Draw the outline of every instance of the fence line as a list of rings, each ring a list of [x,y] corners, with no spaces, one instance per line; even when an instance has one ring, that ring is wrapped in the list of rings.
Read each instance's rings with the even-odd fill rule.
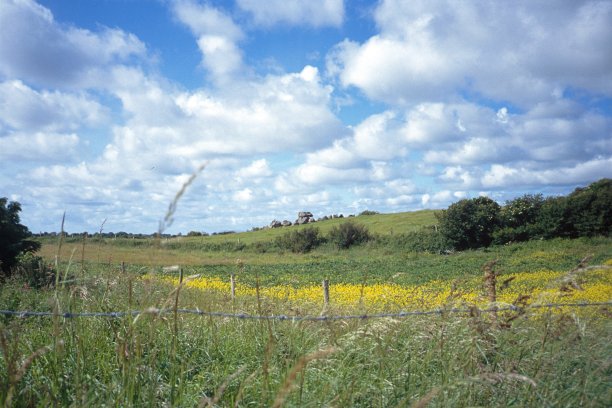
[[[309,321],[358,320],[385,318],[401,318],[411,316],[441,315],[446,314],[466,314],[475,312],[486,313],[491,312],[514,311],[520,312],[529,309],[550,309],[568,307],[572,308],[612,306],[612,301],[606,302],[582,303],[561,303],[539,304],[522,307],[511,305],[499,307],[491,307],[486,309],[472,308],[458,308],[444,309],[404,311],[392,313],[365,314],[359,315],[329,315],[314,316],[310,315],[302,316],[276,315],[253,315],[242,313],[209,312],[196,309],[178,309],[168,308],[164,309],[152,308],[140,311],[106,312],[81,312],[77,313],[69,312],[58,313],[52,312],[0,310],[0,315],[11,316],[17,316],[22,318],[33,317],[48,317],[55,316],[65,318],[94,317],[119,318],[129,316],[135,316],[148,314],[155,315],[160,315],[173,313],[198,315],[198,316],[230,318],[249,320]]]

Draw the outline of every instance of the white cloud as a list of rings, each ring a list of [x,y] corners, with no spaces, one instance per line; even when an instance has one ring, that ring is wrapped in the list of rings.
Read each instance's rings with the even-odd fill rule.
[[[233,199],[239,202],[248,202],[253,200],[253,191],[249,188],[245,188],[245,189],[238,191],[233,195]]]
[[[415,146],[422,146],[463,137],[453,123],[455,119],[455,111],[452,106],[450,107],[442,103],[424,103],[418,105],[407,113],[406,118],[406,123],[403,130],[406,140],[411,144]]]
[[[65,202],[74,202],[84,212],[93,211],[95,206],[87,206],[87,202],[100,203],[95,211],[106,211],[109,216],[128,203],[130,207],[144,207],[139,223],[153,220],[154,226],[185,177],[199,165],[210,160],[209,164],[198,178],[205,186],[191,186],[203,202],[225,203],[210,219],[233,215],[232,208],[258,203],[265,212],[271,193],[257,179],[275,176],[267,159],[255,160],[245,167],[243,158],[256,154],[297,152],[301,153],[320,147],[344,133],[341,123],[328,108],[331,88],[322,85],[315,67],[306,67],[300,72],[262,78],[237,84],[235,89],[186,91],[177,89],[171,85],[148,76],[136,68],[119,67],[109,72],[108,86],[120,100],[126,116],[125,123],[112,127],[112,139],[98,158],[77,166],[69,165],[41,166],[27,176],[32,198],[47,194]],[[183,209],[189,211],[190,199],[186,196],[181,200]],[[68,184],[54,182],[50,187],[43,187],[46,180],[64,180]],[[196,203],[190,214],[200,214]],[[147,207],[146,201],[154,204]]]
[[[89,77],[96,72],[102,71],[113,64],[124,61],[133,56],[140,58],[146,58],[146,47],[137,37],[121,30],[102,27],[98,33],[69,26],[60,26],[54,21],[52,13],[44,7],[30,0],[5,0],[0,8],[0,75],[31,81],[44,86],[95,86]]]
[[[252,162],[249,166],[239,169],[237,173],[240,177],[252,179],[253,178],[269,177],[273,174],[266,159],[260,159]]]
[[[251,154],[258,152],[273,152],[287,149],[298,151],[302,151],[318,147],[343,133],[342,125],[329,109],[329,102],[332,89],[322,85],[318,80],[307,75],[308,80],[304,80],[304,72],[311,72],[310,67],[306,67],[302,73],[270,76],[259,82],[239,82],[236,86],[221,94],[211,94],[202,90],[191,94],[184,93],[176,97],[176,102],[183,114],[179,127],[184,127],[194,143],[189,145],[189,149],[193,154],[218,153]]]
[[[7,162],[24,160],[48,163],[49,162],[63,163],[73,161],[76,156],[79,139],[77,134],[40,133],[14,133],[8,136],[0,137],[0,159]]]
[[[199,36],[207,35],[225,37],[234,41],[238,41],[244,38],[244,34],[239,26],[235,24],[231,17],[218,9],[206,4],[198,4],[197,2],[189,0],[180,0],[173,3],[173,9],[176,16],[179,20],[190,28],[194,35]]]
[[[57,91],[37,91],[29,87],[19,80],[0,82],[0,122],[15,130],[46,131],[74,130],[83,125],[93,125],[100,124],[107,117],[106,109],[97,102],[81,94],[70,94]]]
[[[439,174],[439,179],[448,185],[468,189],[478,188],[478,179],[474,172],[479,172],[479,168],[466,168],[462,166],[448,166]]]
[[[235,24],[231,17],[218,9],[205,4],[199,4],[190,0],[174,2],[174,12],[179,21],[188,26],[197,39],[197,43],[203,56],[203,65],[212,76],[213,81],[222,84],[230,80],[243,69],[242,53],[237,43],[245,37],[239,25]]]
[[[379,160],[388,160],[405,155],[406,151],[402,139],[401,135],[397,132],[395,119],[396,115],[391,110],[383,113],[372,115],[359,124],[355,129],[353,138],[355,147],[355,153],[364,159]]]
[[[342,42],[328,56],[329,73],[337,75],[344,86],[357,86],[371,98],[395,104],[412,104],[424,100],[444,100],[466,89],[494,99],[528,107],[539,101],[553,98],[559,94],[559,89],[577,88],[608,96],[612,95],[612,54],[601,51],[608,48],[604,39],[612,38],[612,3],[598,1],[554,2],[541,7],[528,0],[515,2],[511,5],[505,3],[416,0],[408,2],[399,0],[385,0],[379,4],[374,16],[381,31],[361,44],[349,41]],[[559,41],[564,41],[564,46],[559,46]]]
[[[495,164],[482,176],[482,185],[486,188],[506,188],[516,186],[541,186],[554,185],[583,184],[588,183],[610,174],[610,170],[612,167],[612,158],[597,158],[579,163],[573,166],[536,170],[525,167],[511,167]]]
[[[238,0],[237,3],[241,9],[251,14],[255,23],[262,26],[272,26],[278,24],[282,24],[317,27],[326,26],[339,26],[343,23],[344,11],[343,0],[310,0],[306,1],[296,0],[268,0],[264,1],[254,0]]]

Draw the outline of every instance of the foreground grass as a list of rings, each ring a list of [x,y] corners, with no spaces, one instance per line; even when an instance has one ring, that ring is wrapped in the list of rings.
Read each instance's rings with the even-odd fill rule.
[[[0,367],[6,374],[1,389],[1,398],[16,406],[41,405],[104,405],[243,406],[404,406],[428,402],[432,406],[607,406],[610,400],[610,322],[602,313],[579,318],[570,313],[534,316],[519,315],[508,329],[495,328],[486,315],[469,317],[453,315],[360,321],[311,322],[233,320],[171,314],[162,316],[152,314],[119,319],[97,318],[3,318],[3,354]],[[35,294],[62,311],[128,309],[124,298],[132,299],[132,307],[171,306],[176,299],[167,286],[127,276],[89,283],[87,290],[73,288],[56,294],[50,291]],[[196,306],[205,311],[225,301],[228,310],[273,313],[282,305],[265,302],[258,306],[211,295],[206,299],[194,291],[186,291],[179,296],[177,307]],[[41,301],[29,293],[21,293],[16,308],[32,308]],[[11,284],[2,289],[2,303],[14,302],[20,289]]]
[[[610,239],[537,242],[454,254],[449,256],[390,252],[384,248],[361,247],[347,252],[323,251],[308,255],[275,255],[282,259],[267,264],[269,253],[236,264],[236,253],[216,255],[216,261],[206,265],[194,252],[194,262],[180,262],[185,272],[227,284],[231,272],[247,292],[232,299],[228,290],[182,286],[160,279],[160,266],[166,264],[168,250],[180,259],[181,249],[151,248],[151,252],[130,250],[96,262],[96,247],[64,246],[60,270],[70,281],[55,289],[34,290],[17,280],[7,282],[0,287],[0,309],[56,311],[56,316],[25,318],[1,316],[0,401],[9,406],[323,406],[536,406],[609,406],[612,400],[611,331],[610,311],[604,308],[570,309],[548,312],[451,314],[365,320],[309,321],[269,321],[153,313],[121,318],[62,318],[61,312],[118,311],[184,308],[256,315],[308,315],[370,312],[380,295],[342,304],[338,293],[327,308],[320,301],[271,295],[265,291],[280,286],[299,293],[327,278],[335,285],[347,285],[354,295],[378,284],[401,289],[415,284],[440,292],[438,307],[454,306],[457,298],[445,293],[455,281],[455,288],[472,290],[478,296],[488,295],[480,285],[483,263],[498,258],[500,293],[503,280],[515,275],[509,290],[524,293],[527,288],[553,286],[558,290],[562,279],[588,254],[591,264],[607,264],[612,257]],[[587,292],[591,283],[610,286],[609,271],[591,270],[575,279]],[[120,261],[128,262],[126,273],[121,273]],[[432,304],[430,298],[419,306]]]

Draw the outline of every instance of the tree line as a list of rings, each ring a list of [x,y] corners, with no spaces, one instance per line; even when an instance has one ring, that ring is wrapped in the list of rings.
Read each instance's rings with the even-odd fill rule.
[[[610,236],[612,223],[612,179],[602,179],[585,187],[577,188],[568,196],[544,197],[540,194],[527,194],[509,201],[502,206],[487,197],[460,200],[438,214],[439,230],[446,245],[456,250],[471,249],[538,239],[591,237],[596,236]]]

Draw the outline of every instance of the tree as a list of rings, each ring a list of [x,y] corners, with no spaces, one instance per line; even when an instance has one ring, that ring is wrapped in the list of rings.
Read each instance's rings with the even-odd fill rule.
[[[535,224],[540,214],[540,212],[545,201],[541,194],[534,195],[526,194],[522,196],[506,202],[506,205],[501,208],[500,215],[500,229],[494,232],[494,242],[497,244],[505,244],[511,242],[518,242],[530,240],[537,234],[537,229]]]
[[[21,205],[17,202],[9,202],[7,198],[0,198],[0,268],[4,275],[9,275],[12,268],[16,265],[18,256],[25,253],[37,251],[41,247],[40,243],[26,239],[32,235],[27,227],[20,223],[19,213],[21,210]]]
[[[557,237],[564,237],[569,236],[571,229],[571,225],[568,224],[565,218],[567,203],[567,197],[561,196],[557,197],[549,197],[544,200],[537,216],[534,221],[534,230],[531,238],[536,238],[549,239]]]
[[[612,233],[612,179],[602,179],[584,188],[578,188],[567,197],[567,205],[565,211],[565,215],[566,223],[572,227],[568,234],[572,237],[601,235],[608,236]]]
[[[440,230],[446,240],[450,246],[457,250],[471,249],[489,246],[493,239],[493,234],[500,224],[500,205],[488,197],[479,197],[472,199],[465,199],[455,203],[450,206],[438,215],[440,226]]]

